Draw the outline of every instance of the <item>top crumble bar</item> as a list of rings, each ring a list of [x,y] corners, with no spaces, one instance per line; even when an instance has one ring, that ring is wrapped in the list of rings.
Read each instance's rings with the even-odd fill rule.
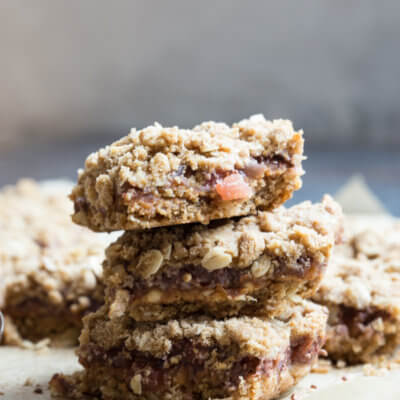
[[[95,231],[134,230],[197,222],[206,224],[215,219],[253,214],[258,210],[267,211],[278,207],[291,197],[293,192],[302,186],[303,133],[294,131],[292,124],[289,120],[268,121],[261,115],[255,115],[230,126],[223,123],[205,122],[189,130],[172,127],[163,127],[157,123],[141,130],[133,129],[129,135],[89,156],[85,163],[85,168],[79,171],[78,183],[70,196],[75,205],[74,222],[88,227]]]

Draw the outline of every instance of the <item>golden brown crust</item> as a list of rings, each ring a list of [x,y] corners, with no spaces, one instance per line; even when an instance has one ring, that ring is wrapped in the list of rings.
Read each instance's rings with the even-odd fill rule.
[[[200,310],[219,317],[241,313],[254,314],[259,311],[279,312],[279,308],[294,296],[309,297],[315,292],[330,256],[333,245],[341,237],[341,208],[327,195],[321,204],[313,204],[306,202],[288,209],[280,208],[272,212],[261,212],[257,215],[233,220],[216,221],[208,226],[192,225],[154,229],[147,232],[127,232],[107,249],[104,267],[104,278],[107,289],[107,298],[113,316],[128,312],[137,320],[160,320],[188,315]]]
[[[80,170],[78,183],[70,196],[76,205],[73,219],[76,223],[87,226],[96,231],[147,229],[155,227],[197,222],[207,223],[211,220],[251,214],[259,209],[268,210],[275,208],[291,197],[293,191],[301,187],[303,141],[302,132],[295,132],[290,121],[283,120],[267,121],[259,115],[230,126],[221,123],[207,122],[188,130],[173,127],[167,128],[157,124],[138,131],[133,129],[129,135],[89,156],[86,161],[84,170]],[[216,185],[227,176],[239,173],[249,194],[240,199],[222,200]]]
[[[317,302],[326,305],[330,311],[327,343],[326,348],[331,358],[345,360],[350,363],[365,362],[370,362],[382,355],[390,355],[400,342],[400,223],[394,221],[384,227],[370,223],[362,229],[353,234],[349,224],[348,243],[336,248],[326,275],[319,290],[313,298]]]
[[[104,308],[86,318],[79,351],[80,360],[86,371],[72,377],[55,376],[50,385],[53,395],[66,395],[72,398],[82,398],[82,393],[94,393],[100,398],[115,399],[119,398],[134,399],[173,399],[182,400],[192,396],[197,399],[229,398],[234,399],[271,399],[288,389],[309,372],[323,343],[327,311],[307,301],[293,306],[276,319],[263,319],[246,317],[234,318],[218,321],[202,317],[153,325],[140,324],[136,326],[130,319],[124,316],[117,320],[107,319],[108,310]]]

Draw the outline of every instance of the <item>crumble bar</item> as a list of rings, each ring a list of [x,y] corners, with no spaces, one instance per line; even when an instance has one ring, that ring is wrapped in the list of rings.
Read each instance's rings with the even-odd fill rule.
[[[276,318],[264,319],[253,317],[240,317],[217,321],[202,317],[192,319],[172,320],[164,324],[138,324],[128,317],[111,320],[107,317],[108,311],[104,308],[86,317],[78,353],[80,362],[85,369],[70,376],[56,374],[49,383],[53,397],[80,399],[96,397],[100,399],[153,400],[185,400],[189,399],[208,400],[216,399],[245,400],[266,400],[275,398],[292,387],[304,376],[309,373],[323,344],[327,317],[326,309],[310,302],[304,302],[287,309],[284,314]]]
[[[84,314],[97,308],[104,300],[103,288],[99,280],[102,273],[101,263],[104,257],[104,250],[110,242],[112,238],[105,234],[95,234],[72,223],[70,219],[72,208],[67,195],[71,185],[56,183],[49,185],[38,184],[30,180],[20,180],[16,186],[5,187],[0,193],[0,308],[6,316],[6,322],[4,338],[6,344],[22,344],[23,339],[37,342],[44,338],[50,338],[65,343],[76,343],[82,325],[81,319]]]
[[[373,362],[384,356],[390,356],[400,343],[400,222],[393,223],[388,226],[377,225],[372,222],[363,230],[359,230],[356,234],[350,227],[350,238],[347,243],[336,248],[324,279],[319,290],[313,299],[317,302],[327,306],[329,310],[329,316],[326,349],[330,358],[336,360],[343,360],[351,364],[363,362]]]
[[[293,192],[301,187],[303,148],[302,131],[296,132],[289,120],[268,121],[261,115],[256,115],[229,126],[223,123],[205,122],[189,130],[155,124],[141,130],[132,129],[129,135],[89,156],[85,163],[85,168],[79,171],[78,183],[70,196],[75,205],[74,222],[88,227],[95,231],[133,230],[197,222],[206,224],[215,219],[253,214],[258,210],[271,210],[282,204],[291,197]]]
[[[270,212],[260,212],[255,216],[226,220],[213,221],[210,225],[193,224],[175,227],[156,228],[146,232],[126,232],[106,250],[106,259],[103,265],[106,290],[106,300],[110,306],[110,317],[121,315],[126,312],[137,321],[165,320],[201,312],[218,317],[241,314],[255,315],[259,313],[272,314],[285,306],[285,302],[296,296],[309,297],[315,292],[323,275],[335,242],[341,239],[342,227],[341,207],[326,195],[321,203],[313,204],[305,202],[288,209],[283,207]]]

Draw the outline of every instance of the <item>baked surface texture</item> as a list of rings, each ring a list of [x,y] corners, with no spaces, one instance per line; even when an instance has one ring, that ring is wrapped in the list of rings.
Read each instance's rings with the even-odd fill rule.
[[[156,228],[146,232],[126,232],[106,250],[106,259],[104,263],[104,282],[106,286],[106,300],[110,307],[110,317],[117,317],[126,312],[137,321],[150,321],[184,317],[199,312],[214,316],[218,318],[242,314],[251,315],[279,313],[279,309],[296,296],[309,297],[315,292],[323,275],[335,242],[340,241],[342,230],[342,216],[340,206],[326,195],[321,203],[304,202],[291,208],[281,207],[271,212],[260,212],[255,216],[215,221],[208,225],[194,224],[175,227]]]
[[[30,180],[21,180],[17,185],[4,188],[0,194],[0,307],[6,316],[5,342],[9,344],[21,344],[23,339],[36,342],[44,338],[50,338],[64,342],[76,343],[82,324],[81,319],[84,314],[97,308],[103,301],[103,288],[99,280],[102,273],[101,263],[104,257],[104,250],[113,238],[105,234],[96,234],[73,224],[70,218],[72,207],[68,197],[71,184],[57,182],[49,185],[38,184]]]
[[[270,210],[282,204],[292,196],[293,191],[301,187],[303,148],[302,131],[296,132],[289,120],[268,121],[261,115],[256,115],[229,126],[223,123],[206,122],[189,130],[155,124],[141,130],[132,129],[129,135],[88,156],[84,169],[79,172],[78,183],[70,195],[75,205],[74,222],[91,228],[96,231],[133,230],[198,222],[206,224],[215,219],[253,214],[258,210]]]
[[[313,300],[328,307],[330,313],[328,327],[326,349],[330,358],[337,360],[344,360],[349,363],[372,362],[382,357],[391,355],[400,342],[400,222],[394,222],[388,226],[383,227],[379,225],[370,224],[363,229],[353,234],[349,225],[348,240],[345,244],[336,247],[325,277]]]
[[[49,385],[53,395],[77,399],[95,397],[108,400],[119,399],[173,399],[177,400],[196,399],[268,400],[276,397],[290,388],[309,371],[316,359],[323,343],[327,316],[324,308],[309,302],[304,302],[287,309],[279,318],[263,319],[252,317],[231,318],[217,321],[203,317],[184,320],[172,320],[164,324],[138,324],[128,317],[111,320],[105,307],[85,318],[85,327],[80,339],[79,358],[85,370],[71,376],[55,375]]]

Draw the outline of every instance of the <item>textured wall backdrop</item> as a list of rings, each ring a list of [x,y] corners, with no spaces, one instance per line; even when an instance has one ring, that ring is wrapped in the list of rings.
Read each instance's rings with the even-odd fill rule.
[[[255,112],[263,112],[269,117],[288,117],[305,130],[309,143],[317,145],[388,146],[400,146],[400,2],[396,0],[337,0],[258,1],[226,0],[111,1],[105,0],[68,1],[58,0],[2,0],[0,7],[0,142],[3,146],[57,137],[66,140],[96,141],[95,135],[117,137],[127,132],[130,126],[141,127],[156,120],[162,123],[189,126],[205,119],[234,121]]]

